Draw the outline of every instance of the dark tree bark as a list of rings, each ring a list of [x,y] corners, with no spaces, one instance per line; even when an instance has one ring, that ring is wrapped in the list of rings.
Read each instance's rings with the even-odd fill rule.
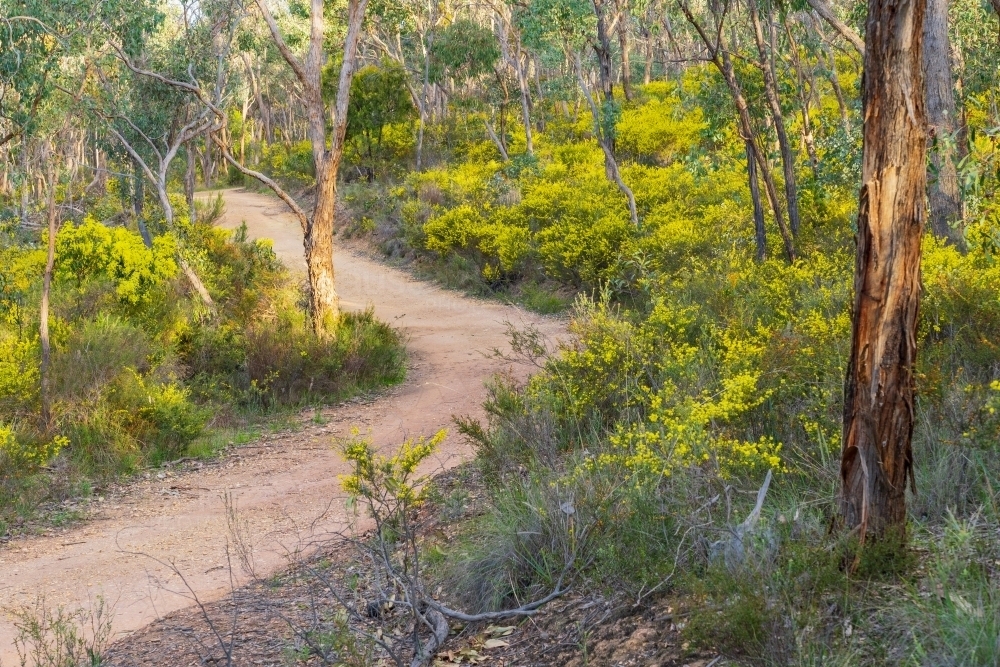
[[[864,115],[862,183],[858,219],[851,353],[846,376],[842,460],[842,510],[847,526],[858,533],[861,541],[905,531],[907,482],[912,483],[913,459],[911,446],[915,407],[913,366],[916,358],[917,323],[920,298],[920,247],[925,215],[927,141],[922,58],[923,26],[926,0],[868,0],[863,91]]]
[[[766,235],[764,215],[757,174],[754,148],[748,140],[745,144],[747,160],[749,187],[752,199],[755,233],[756,261],[763,262],[766,258]]]
[[[931,136],[931,173],[928,185],[931,229],[936,236],[960,247],[964,247],[964,236],[960,225],[962,218],[962,203],[955,160],[957,123],[951,57],[948,35],[948,0],[927,0],[927,6],[923,37],[923,59],[926,76],[926,105],[928,125]]]

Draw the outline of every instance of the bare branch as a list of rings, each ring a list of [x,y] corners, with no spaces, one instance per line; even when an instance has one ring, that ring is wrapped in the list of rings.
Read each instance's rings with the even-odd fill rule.
[[[808,3],[822,18],[854,47],[860,55],[864,56],[865,50],[864,40],[852,29],[837,17],[833,9],[822,0],[807,0]]]
[[[289,65],[302,85],[308,89],[311,85],[304,64],[298,59],[288,46],[282,37],[280,29],[277,23],[267,7],[265,0],[255,0],[256,4],[261,11],[263,17],[271,33],[273,39],[279,51],[285,60]]]
[[[308,231],[308,216],[293,198],[272,179],[260,172],[248,168],[233,157],[229,149],[217,134],[213,132],[211,136],[213,141],[220,149],[226,161],[246,176],[253,178],[266,185],[290,208],[300,223],[304,232]]]

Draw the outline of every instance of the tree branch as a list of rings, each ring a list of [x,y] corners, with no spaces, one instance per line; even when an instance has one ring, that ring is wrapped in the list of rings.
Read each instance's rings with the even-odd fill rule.
[[[864,40],[852,29],[837,17],[832,8],[822,0],[807,0],[808,3],[822,18],[854,47],[860,55],[864,56],[865,50]]]
[[[289,65],[303,86],[309,88],[310,84],[304,64],[298,59],[285,42],[281,34],[280,29],[266,5],[265,0],[255,0],[270,31],[273,39],[278,49],[282,56]]]
[[[243,174],[255,179],[269,187],[292,211],[300,223],[304,233],[308,230],[309,219],[306,213],[291,196],[272,179],[260,172],[248,168],[233,157],[229,149],[218,135],[214,132],[211,136],[213,141],[219,148],[225,160]]]

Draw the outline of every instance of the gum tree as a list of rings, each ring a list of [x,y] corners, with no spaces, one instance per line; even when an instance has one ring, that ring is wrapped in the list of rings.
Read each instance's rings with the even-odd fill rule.
[[[911,446],[915,414],[914,368],[921,284],[920,263],[921,238],[925,223],[927,138],[922,59],[923,24],[926,0],[869,0],[865,47],[863,98],[864,110],[862,181],[857,222],[852,335],[852,344],[845,385],[842,458],[842,512],[848,528],[857,533],[861,541],[894,533],[901,537],[905,530],[907,483],[913,484],[913,456]]]

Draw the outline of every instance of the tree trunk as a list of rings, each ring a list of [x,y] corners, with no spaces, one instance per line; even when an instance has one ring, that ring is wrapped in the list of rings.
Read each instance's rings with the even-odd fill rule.
[[[302,87],[308,116],[307,133],[311,143],[317,181],[316,201],[311,216],[307,216],[293,199],[271,179],[240,164],[235,165],[240,171],[265,183],[288,204],[302,225],[304,237],[304,250],[310,287],[310,314],[315,335],[322,338],[331,336],[340,314],[339,298],[336,292],[333,256],[333,241],[338,172],[346,135],[350,89],[355,71],[358,44],[368,0],[348,0],[347,21],[342,63],[340,68],[329,149],[327,149],[326,113],[321,90],[321,69],[326,58],[324,51],[324,0],[312,0],[310,14],[310,33],[309,46],[305,59],[301,61],[286,43],[264,0],[257,0],[257,5],[282,56],[291,68]],[[220,145],[223,155],[231,165],[235,162],[229,151]]]
[[[512,54],[509,41],[509,30],[506,17],[499,17],[501,29],[500,43],[503,57],[509,67],[513,70],[518,82],[522,114],[522,123],[524,128],[526,141],[526,151],[528,155],[533,155],[533,145],[532,126],[530,112],[530,106],[529,87],[521,59],[521,53],[520,38],[518,37],[515,43],[515,49]]]
[[[928,193],[931,229],[936,236],[960,247],[964,247],[964,235],[961,227],[962,205],[955,160],[956,132],[956,109],[948,32],[948,0],[926,0],[927,4],[923,38],[923,59],[926,76],[926,107],[928,124],[932,142],[931,149],[931,174],[928,185]]]
[[[849,113],[840,83],[834,53],[825,45],[825,36],[823,35],[819,26],[819,19],[814,16],[814,26],[818,34],[821,44],[821,50],[828,64],[829,78],[832,87],[837,101],[843,127],[846,135],[850,135],[852,130],[850,122]]]
[[[47,241],[47,257],[43,277],[43,284],[40,305],[39,329],[41,354],[40,377],[41,419],[42,429],[47,433],[51,426],[50,366],[51,352],[49,329],[49,301],[54,267],[55,245],[57,230],[57,213],[55,203],[56,177],[55,173],[50,173],[49,178],[47,201],[48,236]]]
[[[546,126],[546,104],[540,78],[541,63],[537,56],[534,60],[533,73],[533,77],[536,91],[538,112],[536,115],[536,124],[540,132],[545,132]]]
[[[424,61],[422,87],[422,91],[418,107],[419,115],[419,120],[416,150],[416,171],[421,171],[423,166],[423,151],[425,128],[427,117],[430,58],[430,36],[424,33],[421,43],[423,51]],[[429,4],[429,21],[431,18],[430,11],[431,11]]]
[[[629,186],[624,182],[612,148],[602,126],[600,112],[585,80],[582,74],[582,64],[578,55],[575,62],[575,71],[583,94],[591,110],[594,126],[595,137],[604,154],[606,174],[607,178],[616,184],[627,200],[632,224],[638,228],[640,225],[637,212],[637,206],[634,194]]]
[[[750,142],[746,140],[745,145],[747,160],[749,187],[752,199],[755,235],[756,261],[763,262],[766,258],[766,234],[764,214],[761,199],[757,173],[754,148]]]
[[[336,320],[339,316],[339,297],[335,289],[335,276],[333,260],[333,243],[336,199],[336,186],[337,170],[328,166],[319,176],[317,184],[317,197],[310,225],[304,236],[304,249],[310,288],[309,293],[310,311],[312,315],[314,329],[318,335],[328,335],[336,324]]]
[[[753,153],[765,185],[765,189],[785,248],[787,260],[792,263],[796,258],[793,238],[787,227],[770,166],[757,141],[753,129],[753,125],[746,100],[735,74],[731,59],[728,51],[722,48],[722,56],[721,63],[717,63],[730,90],[737,110],[740,134]]]
[[[818,158],[812,128],[812,123],[810,115],[810,105],[815,87],[812,77],[806,77],[797,44],[791,31],[791,27],[785,21],[784,28],[789,41],[791,58],[795,72],[802,119],[802,139],[808,156],[815,179],[819,179]],[[807,89],[807,79],[809,84]]]
[[[134,174],[133,178],[132,201],[133,214],[135,222],[143,241],[147,248],[152,248],[152,237],[145,223],[144,216],[145,186],[145,180],[142,175],[141,166],[135,161],[133,161]]]
[[[648,85],[651,81],[654,55],[654,48],[653,39],[651,33],[647,30],[644,47],[644,66],[643,81],[644,85]]]
[[[859,199],[851,351],[845,384],[844,425],[841,471],[842,481],[842,512],[848,528],[857,531],[862,542],[891,533],[904,534],[906,516],[905,493],[908,480],[912,485],[913,460],[911,447],[915,407],[913,366],[916,358],[917,324],[921,288],[920,249],[925,213],[927,143],[922,53],[925,0],[869,0],[866,33],[863,94],[864,114],[862,186]]]
[[[497,148],[504,162],[509,161],[509,156],[505,146],[497,135],[489,120],[485,119],[484,120],[485,125],[488,135]]]
[[[28,151],[28,142],[27,137],[22,137],[21,148],[21,175],[20,198],[20,221],[22,228],[27,227],[29,215],[29,173],[28,164],[29,160]]]
[[[627,1],[619,0],[618,5],[618,13],[617,34],[621,55],[621,68],[623,88],[625,99],[629,101],[633,99],[633,95],[631,82],[630,45],[628,38],[627,30],[629,10]]]
[[[602,93],[605,101],[610,102],[614,100],[613,85],[613,67],[612,63],[610,38],[608,34],[605,3],[606,0],[592,0],[596,18],[598,42],[594,47],[598,60],[599,79]]]
[[[748,4],[758,53],[760,66],[763,73],[765,93],[777,139],[781,157],[784,179],[784,187],[789,219],[792,235],[797,235],[800,227],[794,159],[783,120],[783,116],[778,95],[774,55],[775,41],[773,33],[773,22],[769,21],[768,41],[765,40],[759,14],[755,0],[749,0]]]
[[[185,197],[189,212],[189,219],[192,224],[197,223],[197,211],[195,206],[196,164],[194,152],[190,143],[186,144],[186,168],[184,184],[185,193]]]
[[[738,130],[745,143],[746,148],[750,150],[764,180],[766,190],[785,249],[786,256],[789,262],[794,262],[796,258],[794,240],[787,227],[769,164],[757,141],[747,103],[741,87],[735,73],[730,54],[723,37],[723,25],[720,17],[716,17],[717,24],[713,31],[715,38],[710,37],[704,26],[697,20],[684,0],[679,0],[679,6],[690,24],[696,31],[709,52],[710,60],[721,74],[729,89],[738,114]]]

